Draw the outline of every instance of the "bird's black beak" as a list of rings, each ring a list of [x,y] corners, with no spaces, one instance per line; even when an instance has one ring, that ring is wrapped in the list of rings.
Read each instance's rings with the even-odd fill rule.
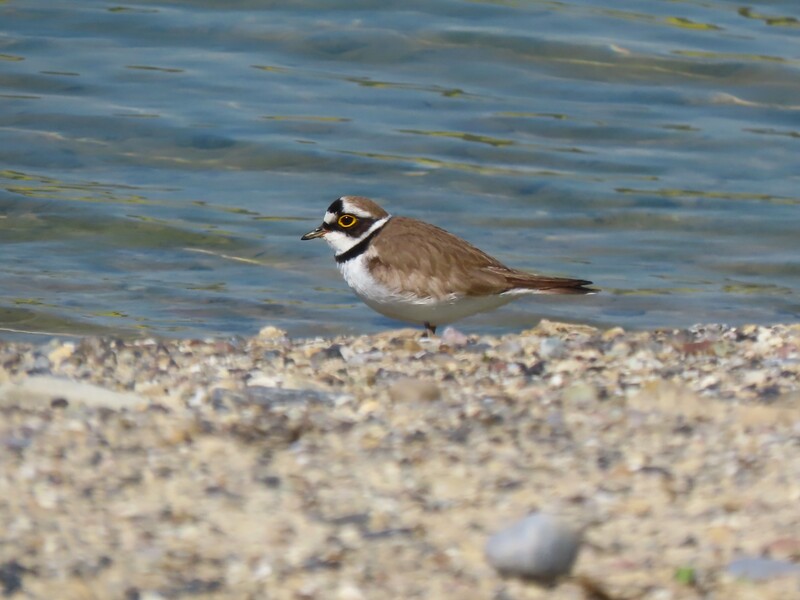
[[[308,240],[318,238],[324,236],[326,231],[321,224],[320,226],[313,230],[303,235],[300,239],[303,240]]]

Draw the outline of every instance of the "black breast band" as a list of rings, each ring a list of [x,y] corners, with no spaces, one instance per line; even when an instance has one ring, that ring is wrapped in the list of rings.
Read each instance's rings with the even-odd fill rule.
[[[370,243],[383,228],[386,224],[385,222],[382,226],[376,229],[363,239],[345,252],[335,255],[336,262],[340,264],[346,262],[359,256],[367,250]]]

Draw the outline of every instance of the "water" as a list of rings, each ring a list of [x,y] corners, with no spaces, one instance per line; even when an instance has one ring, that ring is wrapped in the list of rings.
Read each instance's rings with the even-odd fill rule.
[[[629,328],[685,326],[697,322],[795,322],[800,314],[800,73],[800,3],[784,0],[759,2],[756,9],[721,0],[540,1],[238,1],[108,2],[96,0],[8,0],[0,4],[0,326],[6,339],[19,331],[61,335],[95,333],[191,336],[250,334],[271,323],[297,335],[370,332],[397,325],[361,306],[342,282],[325,243],[300,242],[298,236],[317,225],[331,200],[346,193],[375,197],[393,212],[423,218],[461,235],[515,267],[594,280],[604,293],[592,297],[527,299],[460,323],[465,331],[509,331],[533,325],[542,317]]]

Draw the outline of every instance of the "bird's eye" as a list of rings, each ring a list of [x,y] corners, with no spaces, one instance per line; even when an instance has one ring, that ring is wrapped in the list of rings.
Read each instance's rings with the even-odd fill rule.
[[[357,218],[349,214],[346,214],[339,217],[338,222],[339,225],[344,228],[349,228],[353,226],[357,223]]]

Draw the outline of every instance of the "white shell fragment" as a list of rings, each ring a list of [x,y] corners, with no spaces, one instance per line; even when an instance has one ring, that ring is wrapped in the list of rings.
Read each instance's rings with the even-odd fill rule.
[[[0,406],[18,405],[27,407],[44,406],[58,406],[69,407],[82,406],[90,408],[106,408],[111,410],[138,409],[147,405],[149,400],[137,394],[112,390],[84,381],[75,381],[65,378],[46,375],[34,375],[16,382],[8,382],[0,384]]]
[[[493,535],[487,542],[485,551],[488,562],[500,572],[548,582],[569,573],[577,557],[582,538],[581,532],[554,516],[543,513],[534,513]]]

